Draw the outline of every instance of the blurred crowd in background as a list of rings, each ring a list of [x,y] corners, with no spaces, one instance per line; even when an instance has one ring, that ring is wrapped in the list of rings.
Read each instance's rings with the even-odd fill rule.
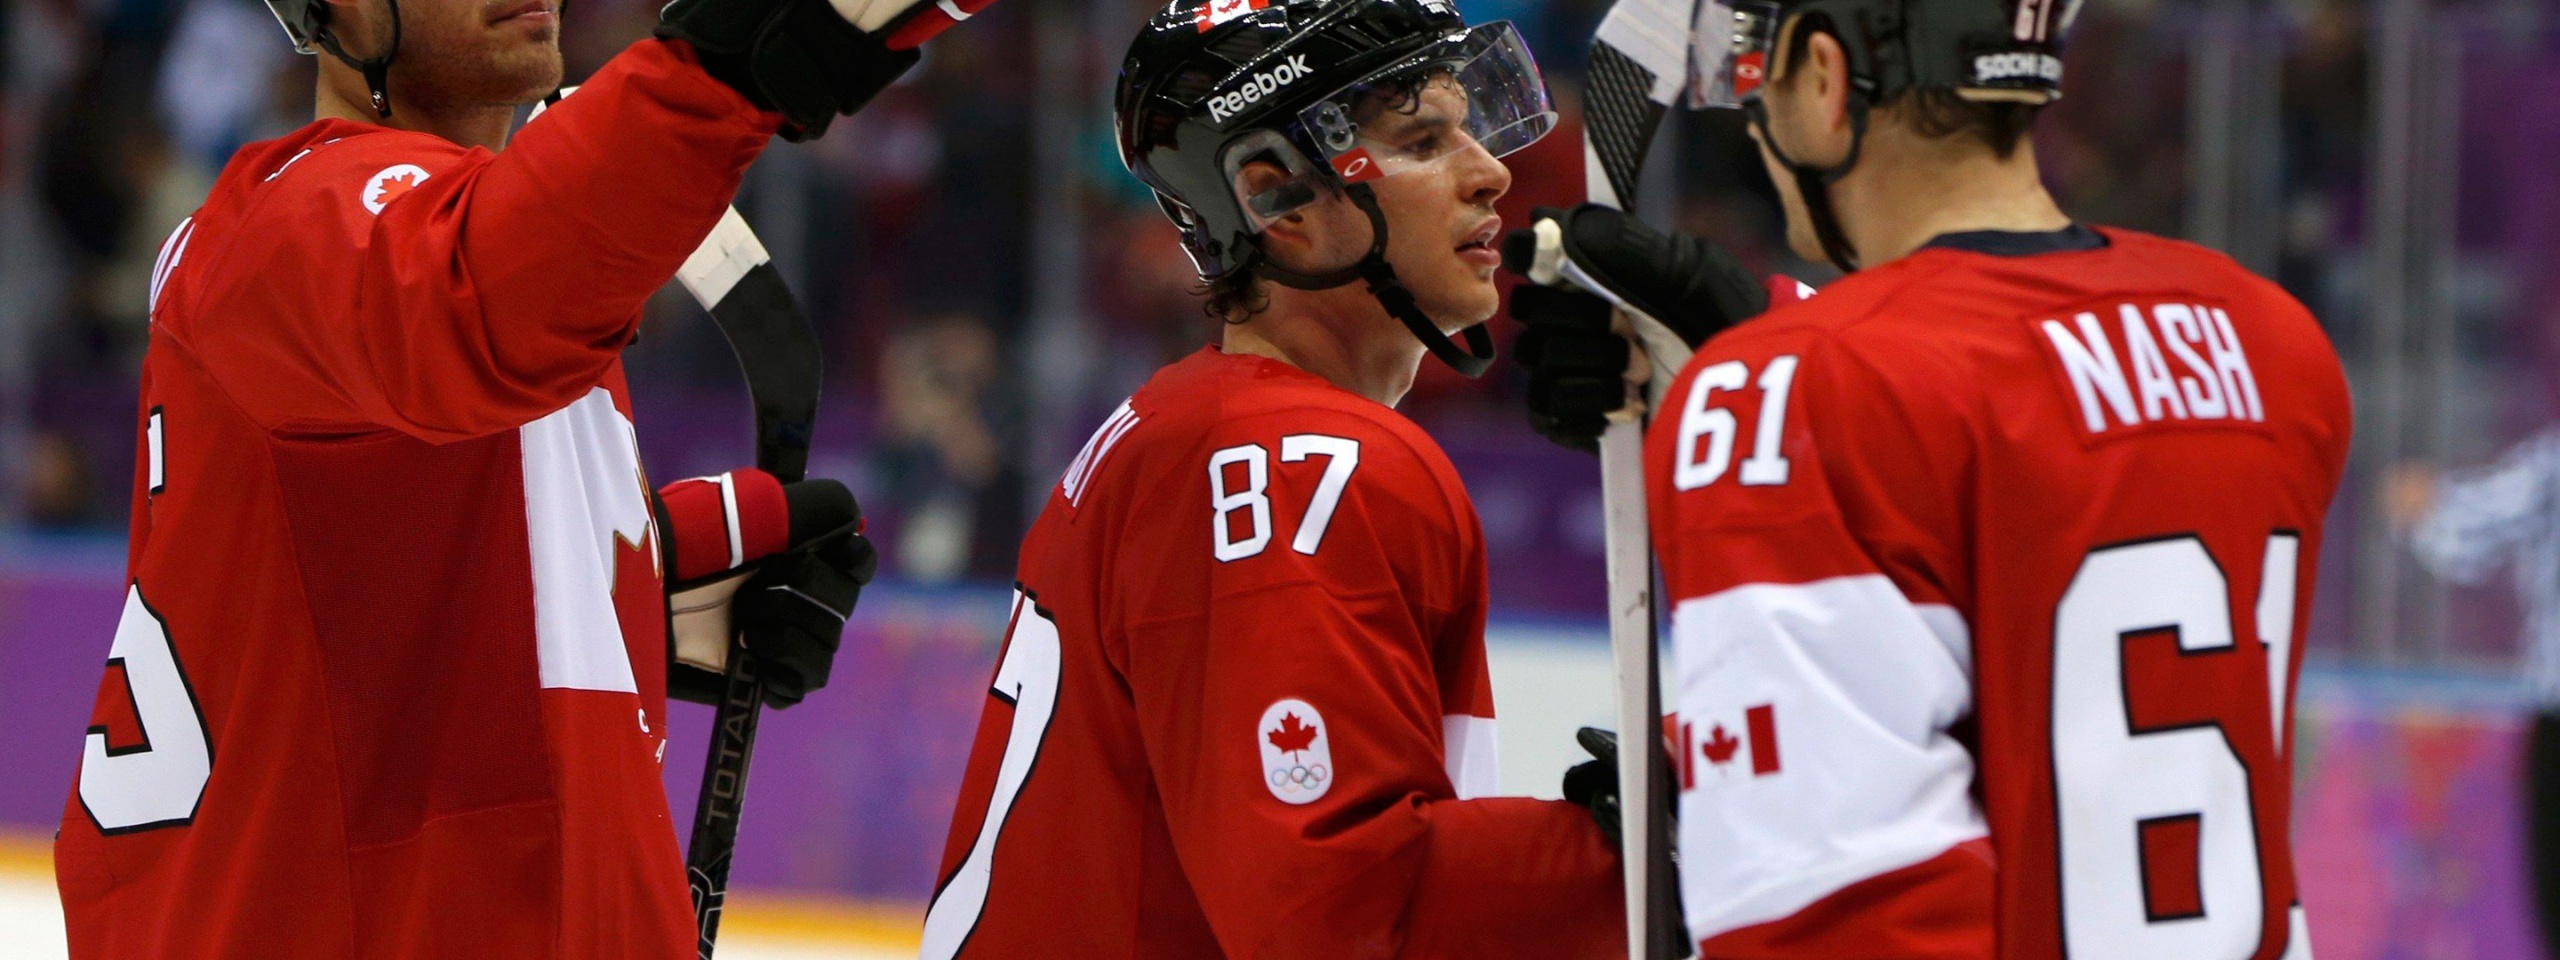
[[[2287,0],[2223,3],[2087,0],[2069,39],[2066,98],[2038,122],[2033,144],[2062,205],[2084,221],[2189,237],[2230,251],[2310,304],[2348,357],[2360,397],[2359,460],[2327,553],[2314,649],[2393,660],[2501,662],[2514,648],[2514,602],[2495,590],[2417,595],[2396,606],[2354,600],[2358,577],[2401,578],[2375,478],[2403,464],[2482,460],[2560,414],[2560,5],[2546,0]],[[825,335],[831,390],[814,469],[849,479],[871,512],[893,576],[913,581],[1007,578],[1020,536],[1059,469],[1101,417],[1155,367],[1215,338],[1171,229],[1116,159],[1108,99],[1122,50],[1152,5],[1131,0],[1010,0],[943,41],[905,82],[817,144],[779,145],[757,166],[741,201]],[[148,270],[163,237],[196,204],[233,149],[309,121],[313,62],[293,54],[260,0],[11,0],[0,27],[0,526],[42,535],[120,536],[128,508]],[[1446,442],[1483,507],[1501,602],[1511,614],[1596,615],[1600,602],[1596,486],[1587,458],[1547,448],[1521,424],[1509,367],[1470,383],[1430,363],[1404,410]],[[643,447],[660,482],[747,461],[746,408],[733,359],[698,309],[677,290],[656,299],[630,360]],[[1821,284],[1831,273],[1785,252],[1774,195],[1736,115],[1684,114],[1661,143],[1654,219],[1720,240],[1750,265]],[[1514,159],[1517,186],[1502,208],[1510,221],[1581,196],[1577,78],[1603,0],[1460,0],[1471,20],[1515,19],[1544,64],[1566,122],[1558,135]],[[578,0],[566,9],[565,45],[573,81],[650,30],[656,5],[635,0]]]

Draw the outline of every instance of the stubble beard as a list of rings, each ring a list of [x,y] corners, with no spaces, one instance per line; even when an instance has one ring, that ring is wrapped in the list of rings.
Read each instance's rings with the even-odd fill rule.
[[[511,107],[533,102],[558,88],[564,71],[556,27],[548,27],[526,40],[494,37],[484,33],[464,39],[434,35],[410,35],[394,60],[391,82],[394,101],[406,100],[425,110],[441,111],[490,107]]]

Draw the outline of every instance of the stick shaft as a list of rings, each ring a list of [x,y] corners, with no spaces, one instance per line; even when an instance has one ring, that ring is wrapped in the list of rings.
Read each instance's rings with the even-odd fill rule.
[[[1600,440],[1608,591],[1608,620],[1616,687],[1620,747],[1618,769],[1630,960],[1658,960],[1666,946],[1654,943],[1656,886],[1670,879],[1654,875],[1659,865],[1651,852],[1665,845],[1660,835],[1668,825],[1657,820],[1657,765],[1653,760],[1660,728],[1659,669],[1654,637],[1652,583],[1644,490],[1641,425],[1632,420],[1612,422]]]
[[[678,272],[678,278],[710,314],[739,358],[755,409],[757,467],[788,483],[804,478],[822,373],[817,336],[760,241],[733,207]],[[714,724],[685,864],[696,915],[699,960],[712,960],[735,851],[748,771],[762,712],[763,690],[742,634],[732,640],[721,701],[715,707]]]
[[[1617,695],[1619,798],[1630,960],[1666,960],[1678,954],[1665,920],[1678,913],[1666,784],[1669,773],[1660,743],[1662,715],[1643,463],[1644,420],[1638,416],[1613,419],[1600,440],[1609,624]],[[1629,210],[1653,137],[1686,79],[1686,42],[1691,0],[1619,0],[1604,18],[1593,44],[1585,96],[1585,175],[1587,196],[1594,203]],[[1687,350],[1658,323],[1627,310],[1646,346],[1669,339],[1653,363],[1666,366],[1685,359]],[[1651,390],[1659,392],[1671,371],[1656,368]]]

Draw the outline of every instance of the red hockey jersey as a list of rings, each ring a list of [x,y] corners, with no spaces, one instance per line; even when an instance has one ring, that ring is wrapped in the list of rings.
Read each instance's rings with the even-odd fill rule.
[[[691,958],[690,902],[660,780],[666,647],[656,544],[619,361],[643,303],[706,234],[777,122],[695,67],[685,47],[649,40],[622,54],[498,155],[419,134],[332,120],[242,150],[159,257],[142,394],[127,598],[55,852],[74,958]]]
[[[2319,327],[2295,300],[2214,252],[2141,234],[2074,228],[2054,234],[1955,234],[1903,260],[1854,275],[1708,342],[1671,389],[1648,437],[1647,473],[1677,652],[1684,902],[1704,957],[2271,960],[2308,954],[2288,840],[2290,699],[2325,515],[2345,462],[2351,419],[2343,370]]]
[[[1163,370],[1101,426],[1057,486],[1025,543],[1010,629],[959,801],[924,939],[924,958],[1142,958],[1604,957],[1624,955],[1616,858],[1584,809],[1559,802],[1494,797],[1492,705],[1482,642],[1487,586],[1479,523],[1452,467],[1425,433],[1389,409],[1280,362],[1208,349]]]

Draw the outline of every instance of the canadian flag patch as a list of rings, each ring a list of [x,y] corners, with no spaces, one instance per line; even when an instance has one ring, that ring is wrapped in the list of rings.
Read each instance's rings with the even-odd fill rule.
[[[1196,21],[1198,30],[1204,33],[1215,27],[1269,6],[1272,0],[1208,0],[1198,10]]]
[[[1729,719],[1713,720],[1684,718],[1677,728],[1678,770],[1683,791],[1695,788],[1700,777],[1701,762],[1718,777],[1747,773],[1750,777],[1772,776],[1782,769],[1774,704],[1760,704],[1745,709],[1735,725]]]
[[[413,164],[398,164],[381,170],[368,180],[361,197],[363,204],[370,213],[379,215],[388,204],[428,180],[430,176],[425,169]]]
[[[1263,764],[1263,784],[1281,801],[1295,806],[1313,802],[1326,794],[1334,778],[1329,731],[1321,715],[1307,702],[1293,698],[1276,701],[1266,709],[1256,729],[1256,738]]]

